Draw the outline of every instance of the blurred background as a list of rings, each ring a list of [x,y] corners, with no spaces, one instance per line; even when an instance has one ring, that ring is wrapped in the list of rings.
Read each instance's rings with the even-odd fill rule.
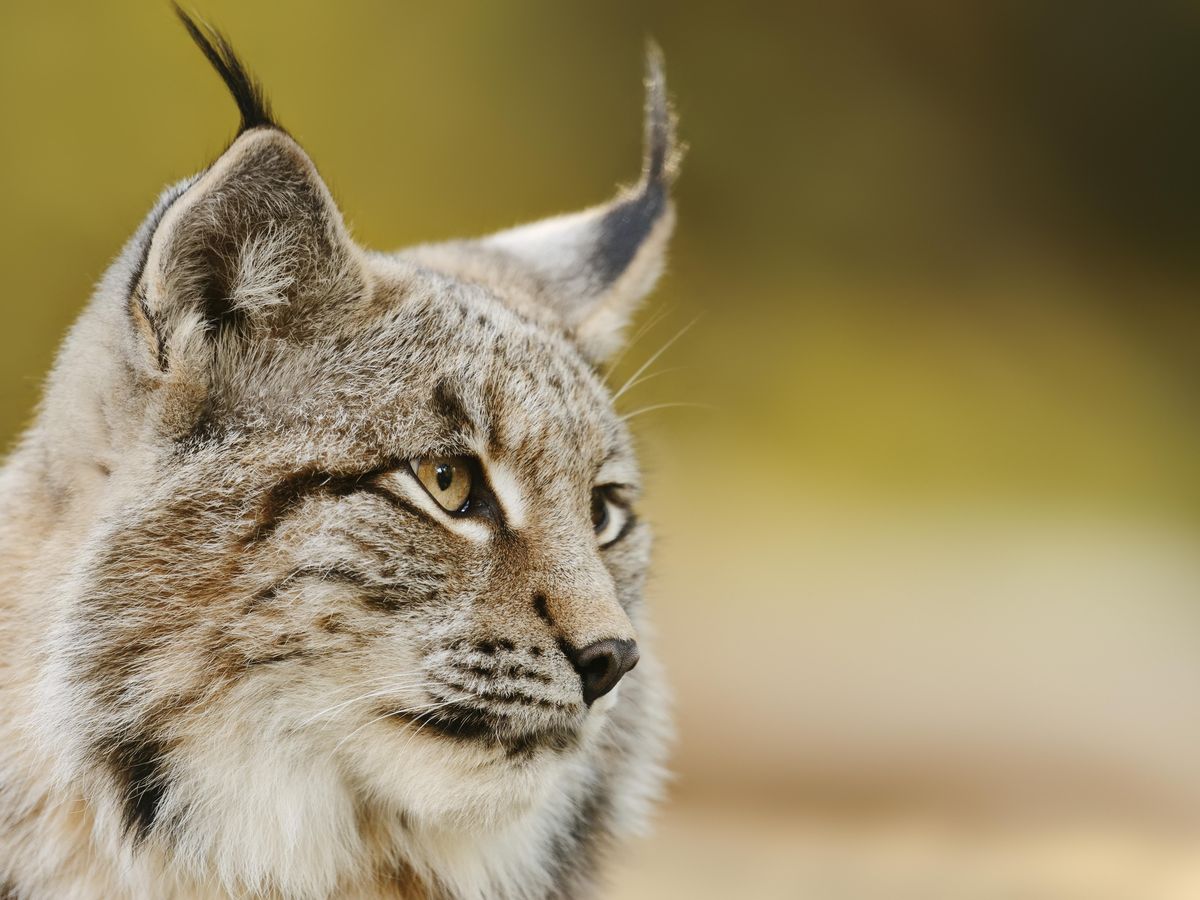
[[[679,226],[669,273],[639,320],[641,335],[612,375],[619,386],[685,328],[622,399],[642,445],[659,542],[652,596],[679,703],[675,779],[653,836],[620,856],[608,898],[1200,898],[1200,115],[1200,6],[1178,2],[852,0],[838,4],[663,2],[256,3],[202,0],[195,10],[227,31],[268,88],[280,118],[316,159],[360,242],[378,248],[479,233],[602,200],[638,174],[643,39],[660,41],[689,150],[678,187]],[[236,110],[163,1],[2,5],[0,9],[0,253],[5,281],[0,339],[0,435],[9,444],[28,420],[56,346],[96,280],[163,187],[211,161],[235,130]]]

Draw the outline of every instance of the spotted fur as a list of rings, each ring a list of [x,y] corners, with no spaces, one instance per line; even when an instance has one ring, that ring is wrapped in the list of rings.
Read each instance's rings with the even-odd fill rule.
[[[185,18],[186,26],[232,90],[244,118],[238,137],[208,169],[168,190],[109,270],[61,348],[36,419],[0,473],[0,896],[33,900],[140,898],[577,898],[590,894],[606,850],[639,826],[658,789],[666,726],[664,690],[642,597],[650,530],[632,514],[641,484],[630,438],[597,371],[660,271],[673,216],[668,191],[675,160],[660,59],[650,54],[643,178],[608,204],[478,239],[379,254],[358,247],[307,154],[271,118],[263,96],[223,38]],[[448,516],[413,478],[410,460],[449,453],[476,458],[483,497],[472,516]],[[642,663],[611,692],[587,706],[571,654],[594,641],[637,639]],[[590,517],[595,486],[609,484],[632,513],[618,540],[599,547]]]

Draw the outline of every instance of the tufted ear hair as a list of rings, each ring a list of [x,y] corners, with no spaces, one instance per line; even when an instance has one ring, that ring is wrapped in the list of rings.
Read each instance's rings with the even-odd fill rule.
[[[682,154],[674,139],[674,119],[668,100],[660,50],[651,44],[647,56],[643,170],[639,182],[608,203],[576,213],[557,216],[476,239],[415,247],[406,254],[421,264],[451,275],[485,284],[514,304],[534,303],[552,312],[572,335],[587,357],[597,364],[612,355],[622,344],[624,330],[641,300],[650,292],[663,269],[667,244],[675,218],[669,192]]]
[[[340,213],[311,160],[296,142],[274,122],[266,98],[221,33],[199,25],[176,7],[185,28],[228,87],[242,115],[238,137],[210,168],[166,193],[138,236],[143,252],[129,284],[130,315],[149,352],[147,360],[153,367],[176,376],[204,367],[222,336],[249,337],[266,333],[292,335],[317,327],[323,318],[344,309],[346,300],[363,292],[366,284],[359,253],[347,233]]]

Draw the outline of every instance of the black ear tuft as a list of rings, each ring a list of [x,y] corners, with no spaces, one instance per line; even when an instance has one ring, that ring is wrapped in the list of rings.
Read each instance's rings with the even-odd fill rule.
[[[175,12],[194,41],[223,80],[238,106],[241,116],[239,134],[256,127],[280,128],[272,117],[269,104],[260,85],[247,71],[225,36],[206,24],[201,26],[177,4],[173,2]]]
[[[667,92],[662,51],[655,41],[647,40],[646,51],[643,178],[648,182],[672,181],[677,173],[683,149],[676,141],[674,115]]]

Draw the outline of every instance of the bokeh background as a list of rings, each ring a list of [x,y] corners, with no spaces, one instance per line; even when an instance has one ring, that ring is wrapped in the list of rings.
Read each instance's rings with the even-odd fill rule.
[[[691,322],[621,402],[633,419],[651,477],[647,511],[661,535],[652,595],[679,702],[675,779],[654,836],[623,854],[606,895],[613,898],[1200,898],[1200,542],[1200,6],[1181,2],[852,0],[838,4],[665,2],[201,2],[196,11],[226,30],[268,87],[280,118],[315,157],[360,241],[378,248],[477,233],[599,201],[638,173],[643,39],[661,42],[689,151],[678,186],[679,226],[669,273],[639,321],[642,334],[612,376],[618,386]],[[209,162],[235,130],[235,110],[162,1],[115,3],[5,3],[0,9],[0,265],[0,437],[9,444],[28,420],[57,343],[103,269],[164,186]]]

